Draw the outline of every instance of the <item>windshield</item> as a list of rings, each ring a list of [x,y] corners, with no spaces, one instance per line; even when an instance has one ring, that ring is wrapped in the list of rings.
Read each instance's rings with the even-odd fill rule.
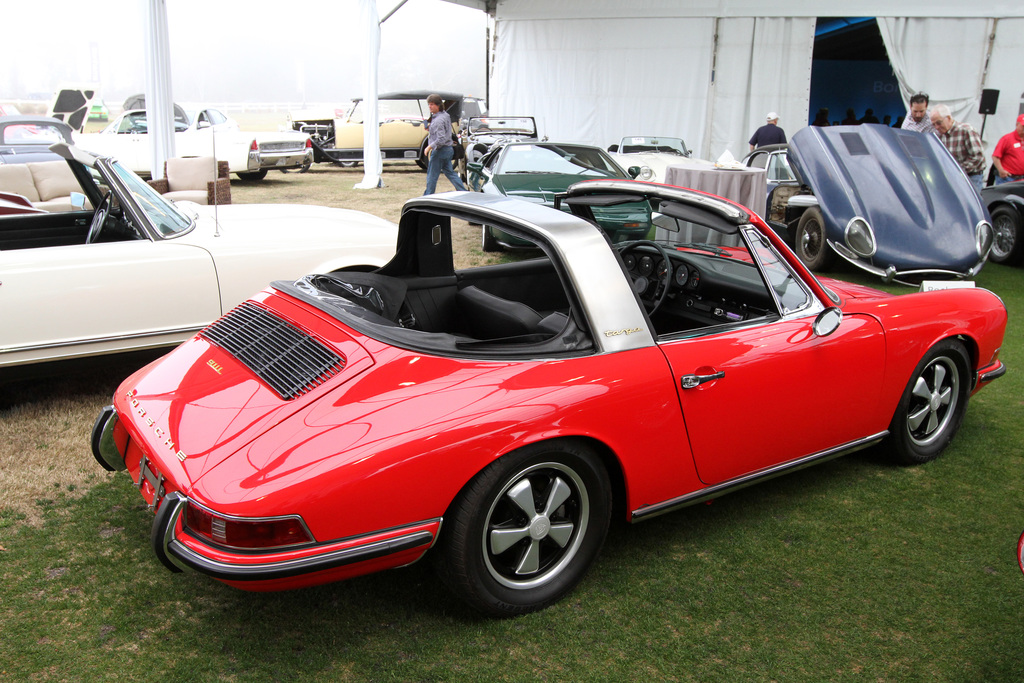
[[[184,232],[191,228],[192,220],[184,214],[172,203],[167,201],[154,189],[133,172],[125,168],[118,162],[113,162],[111,166],[118,178],[127,189],[133,199],[163,237],[171,237]]]
[[[378,100],[378,116],[380,121],[395,118],[405,118],[424,119],[428,110],[424,101],[413,99],[405,100]],[[365,115],[364,100],[358,100],[354,105],[347,119],[349,123],[363,123]]]
[[[518,134],[532,136],[536,136],[536,127],[534,121],[531,117],[485,117],[469,119],[469,135],[503,135]]]
[[[619,152],[624,154],[633,153],[672,153],[687,156],[688,152],[684,142],[681,138],[664,138],[640,136],[630,136],[622,139]]]
[[[536,145],[512,145],[508,147],[501,163],[498,174],[521,173],[552,173],[604,178],[627,178],[624,173],[600,148],[572,145],[540,144]]]

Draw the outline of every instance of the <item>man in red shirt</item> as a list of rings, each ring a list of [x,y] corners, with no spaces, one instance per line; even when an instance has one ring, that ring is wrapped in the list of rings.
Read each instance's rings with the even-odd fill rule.
[[[993,153],[993,162],[998,174],[995,180],[996,185],[1014,181],[1024,180],[1024,114],[1017,117],[1015,130],[1003,136],[998,142]]]

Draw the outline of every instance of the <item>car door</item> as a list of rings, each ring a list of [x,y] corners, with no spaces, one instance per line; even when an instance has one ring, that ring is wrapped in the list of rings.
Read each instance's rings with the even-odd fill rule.
[[[0,336],[0,365],[165,345],[183,340],[222,314],[215,267],[207,250],[174,240],[133,240],[127,241],[0,251],[0,317],[4,322]]]
[[[710,328],[706,334],[658,342],[672,368],[695,465],[702,482],[716,484],[862,439],[878,430],[876,403],[884,368],[884,336],[878,321],[866,316],[847,316],[833,334],[821,338],[812,329],[816,307],[810,294],[769,247],[760,245],[755,250],[785,310],[759,324],[744,322]]]

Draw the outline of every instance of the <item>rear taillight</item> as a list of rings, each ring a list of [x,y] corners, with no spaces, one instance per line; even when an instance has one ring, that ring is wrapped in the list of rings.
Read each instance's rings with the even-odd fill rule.
[[[296,516],[269,518],[243,518],[220,515],[189,501],[185,517],[185,525],[188,530],[203,539],[225,547],[248,550],[255,549],[272,549],[311,543],[315,541],[302,520]]]
[[[307,149],[311,149],[312,147],[312,143],[310,138],[305,139],[305,148]]]
[[[259,150],[258,142],[254,139],[251,144],[249,150],[254,152]]]

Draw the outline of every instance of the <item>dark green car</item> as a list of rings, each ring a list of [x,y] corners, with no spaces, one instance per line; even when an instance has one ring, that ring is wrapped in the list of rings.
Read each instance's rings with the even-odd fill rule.
[[[469,164],[467,170],[470,188],[486,193],[503,195],[553,207],[555,195],[566,191],[569,186],[587,179],[634,179],[639,170],[630,169],[629,175],[603,150],[597,147],[572,143],[523,142],[505,144],[494,148],[478,162]],[[651,226],[651,207],[646,201],[593,208],[595,220],[614,242],[642,239],[647,235]],[[533,244],[505,232],[486,225],[482,228],[483,251],[495,251],[503,248],[530,248]]]

